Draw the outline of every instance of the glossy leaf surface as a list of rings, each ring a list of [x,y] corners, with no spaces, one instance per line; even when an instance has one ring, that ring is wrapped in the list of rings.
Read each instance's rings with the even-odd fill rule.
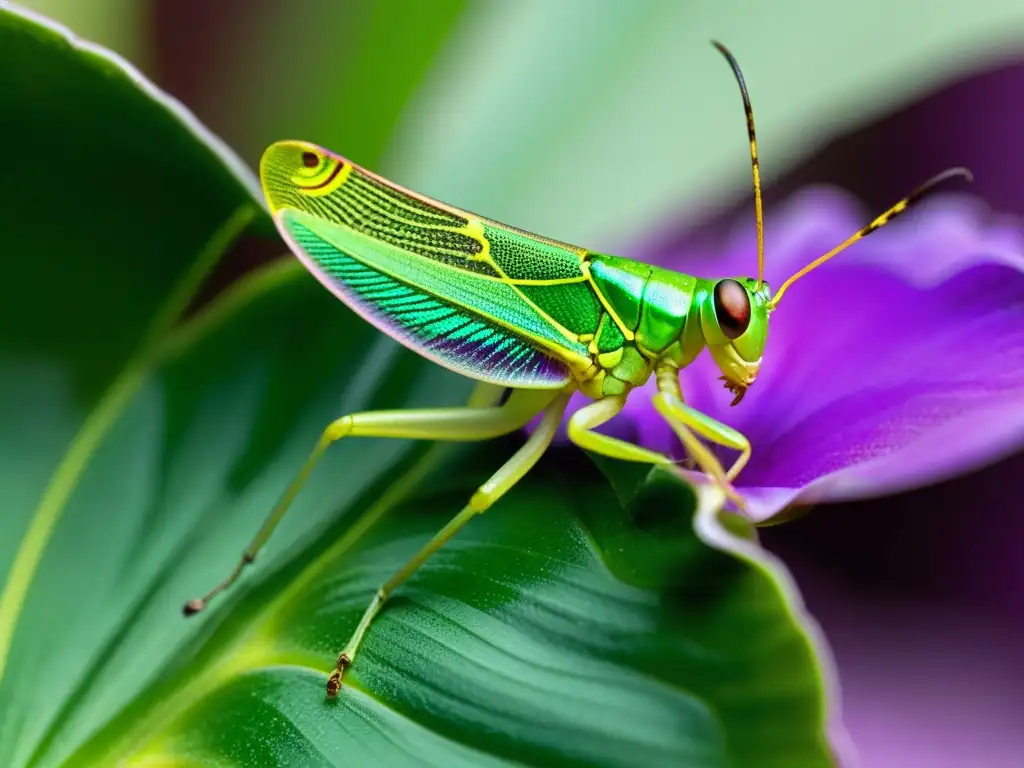
[[[0,481],[3,509],[0,519],[0,713],[0,765],[21,765],[62,703],[52,689],[54,678],[74,681],[83,671],[84,656],[59,652],[66,633],[80,632],[83,654],[107,629],[94,615],[88,579],[80,580],[81,591],[54,580],[54,568],[70,576],[94,562],[85,538],[75,560],[46,566],[62,515],[78,501],[69,498],[83,460],[112,414],[117,392],[138,369],[136,352],[181,312],[193,289],[237,234],[263,217],[253,175],[177,104],[158,92],[125,62],[3,5],[0,9],[0,142],[5,147],[0,192],[0,255],[4,265],[0,287]],[[124,562],[96,562],[95,572],[124,567]],[[105,534],[101,519],[93,515],[92,535]]]

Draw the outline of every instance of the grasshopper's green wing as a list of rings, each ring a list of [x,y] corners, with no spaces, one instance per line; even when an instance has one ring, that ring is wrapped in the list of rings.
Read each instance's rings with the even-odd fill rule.
[[[404,190],[319,147],[299,142],[281,142],[268,148],[260,167],[263,187],[281,233],[294,252],[323,284],[374,325],[424,356],[471,378],[514,387],[561,388],[570,382],[572,369],[586,368],[590,361],[586,346],[579,341],[581,316],[585,327],[596,323],[599,307],[580,268],[584,250],[522,232]]]

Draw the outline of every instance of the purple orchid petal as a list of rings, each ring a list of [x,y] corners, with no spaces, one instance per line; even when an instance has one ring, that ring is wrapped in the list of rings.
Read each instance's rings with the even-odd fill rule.
[[[968,198],[937,197],[795,284],[773,315],[760,376],[739,407],[729,408],[731,397],[716,379],[720,374],[706,353],[682,373],[684,396],[692,406],[745,433],[753,445],[753,456],[736,483],[750,499],[752,517],[763,522],[789,505],[870,497],[916,487],[977,468],[1024,445],[1024,237],[1013,223],[985,222],[986,210]],[[848,236],[870,218],[849,198],[835,190],[807,190],[778,211],[769,211],[767,228],[767,279],[773,286]],[[704,276],[749,275],[756,265],[751,222],[745,219],[742,230],[717,257],[707,250],[654,257],[662,265]],[[653,383],[633,394],[619,424],[608,431],[681,456],[677,440],[650,405]]]

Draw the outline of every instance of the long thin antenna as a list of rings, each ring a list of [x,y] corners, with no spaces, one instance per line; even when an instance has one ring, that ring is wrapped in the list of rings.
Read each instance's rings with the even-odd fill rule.
[[[741,70],[736,60],[730,51],[721,43],[713,40],[712,44],[722,53],[730,65],[740,87],[746,119],[747,130],[749,139],[753,181],[758,268],[757,277],[757,289],[762,286],[764,274],[764,249],[763,208],[758,157],[753,112],[749,96]]]
[[[928,180],[871,222],[822,256],[816,259],[786,280],[768,304],[769,309],[774,309],[779,303],[786,290],[799,279],[826,262],[859,240],[869,235],[894,219],[939,184],[948,179],[959,176],[965,178],[968,182],[973,181],[973,176],[967,168],[955,167],[946,170]]]

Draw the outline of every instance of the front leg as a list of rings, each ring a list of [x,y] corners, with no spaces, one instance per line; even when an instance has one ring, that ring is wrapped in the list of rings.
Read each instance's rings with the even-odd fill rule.
[[[660,392],[654,399],[655,407],[665,419],[677,419],[697,434],[719,445],[737,450],[740,455],[724,475],[730,481],[734,480],[749,460],[752,450],[748,439],[741,433],[726,425],[687,405],[679,398]]]
[[[749,460],[751,453],[750,441],[741,433],[687,405],[683,401],[678,382],[678,370],[660,367],[657,378],[659,392],[652,400],[655,408],[682,441],[689,454],[705,473],[715,480],[723,490],[742,510],[746,510],[746,501],[733,487],[732,482]],[[697,435],[717,444],[740,451],[740,455],[727,472],[714,453],[698,439]]]

